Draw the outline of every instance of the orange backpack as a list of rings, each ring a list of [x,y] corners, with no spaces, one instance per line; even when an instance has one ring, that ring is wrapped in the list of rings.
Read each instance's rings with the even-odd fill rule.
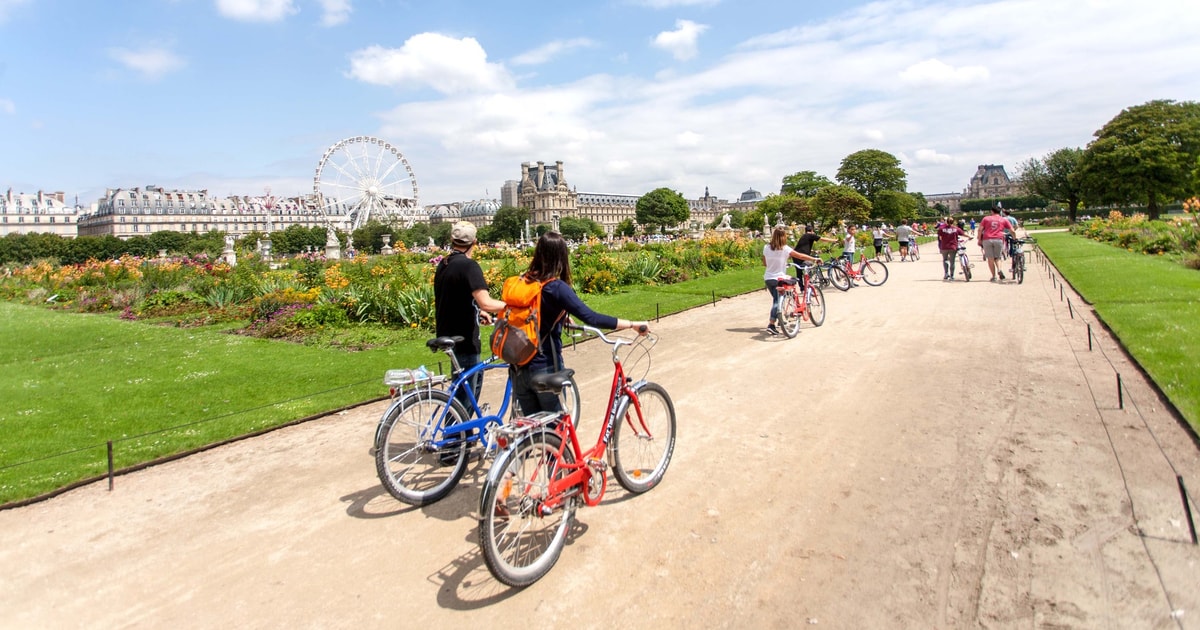
[[[507,306],[497,318],[490,342],[492,353],[511,365],[520,366],[528,364],[537,354],[540,341],[539,336],[539,329],[541,318],[541,301],[542,289],[548,281],[543,282],[527,280],[524,275],[508,277],[503,284],[501,299]]]

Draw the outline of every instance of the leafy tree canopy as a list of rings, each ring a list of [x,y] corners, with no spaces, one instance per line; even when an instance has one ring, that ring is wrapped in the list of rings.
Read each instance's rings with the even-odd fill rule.
[[[615,228],[615,235],[617,236],[632,237],[636,235],[637,231],[637,227],[633,220],[626,218],[621,221]]]
[[[1066,203],[1068,207],[1069,221],[1075,222],[1078,207],[1083,197],[1083,182],[1081,168],[1084,151],[1079,148],[1061,148],[1041,158],[1031,158],[1019,165],[1019,173],[1017,179],[1024,188],[1031,193],[1049,200]]]
[[[816,229],[820,232],[828,231],[841,222],[858,225],[866,223],[870,218],[871,204],[865,197],[849,186],[841,185],[836,185],[822,188],[809,202],[816,224]]]
[[[690,211],[686,200],[680,193],[668,188],[658,188],[642,196],[637,200],[635,215],[638,223],[649,228],[665,229],[675,226],[689,219]]]
[[[1200,103],[1189,101],[1156,100],[1125,109],[1095,133],[1096,138],[1088,145],[1081,162],[1084,188],[1103,202],[1125,203],[1135,201],[1145,203],[1151,220],[1159,217],[1161,203],[1182,199],[1194,192],[1192,175],[1200,152]]]
[[[805,198],[814,196],[820,189],[835,183],[824,176],[818,174],[814,171],[800,171],[783,178],[780,193],[786,195],[794,195]]]
[[[782,215],[784,225],[795,224],[801,224],[813,219],[808,200],[793,194],[781,194],[779,195],[769,195],[757,204],[757,210],[768,218],[769,223],[774,227],[778,216]]]
[[[565,238],[577,241],[583,241],[589,236],[594,236],[597,238],[604,238],[606,235],[604,228],[597,222],[588,218],[569,216],[561,219],[559,223],[560,232]]]
[[[530,219],[529,210],[510,206],[502,206],[496,211],[491,224],[491,242],[504,241],[515,244],[521,240],[526,222]]]
[[[918,216],[918,210],[917,199],[908,193],[894,190],[880,190],[876,195],[876,199],[872,206],[872,218],[884,221],[891,224],[908,223]]]
[[[851,154],[843,159],[836,175],[837,182],[850,187],[873,203],[878,192],[884,190],[906,191],[906,172],[901,168],[899,159],[889,153],[875,149],[866,149]]]

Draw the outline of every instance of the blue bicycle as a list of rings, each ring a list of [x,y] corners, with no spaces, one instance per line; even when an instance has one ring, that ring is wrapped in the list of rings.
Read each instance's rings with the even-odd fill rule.
[[[460,337],[438,337],[425,342],[431,351],[448,354],[452,368],[451,378],[406,370],[389,370],[383,381],[393,389],[393,400],[383,414],[375,436],[375,457],[377,473],[385,489],[399,501],[418,506],[433,503],[447,496],[462,478],[473,451],[493,455],[503,446],[495,429],[503,424],[512,403],[512,382],[507,380],[501,408],[494,414],[489,413],[489,404],[480,404],[470,383],[476,375],[508,366],[495,356],[463,371],[452,351]],[[564,409],[577,413],[580,407],[579,393],[573,378],[560,396]],[[461,392],[469,403],[469,410],[457,395]]]

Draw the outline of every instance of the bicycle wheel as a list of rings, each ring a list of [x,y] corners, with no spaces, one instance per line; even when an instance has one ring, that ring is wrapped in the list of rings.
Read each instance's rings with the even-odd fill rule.
[[[581,410],[581,399],[578,387],[573,375],[564,386],[559,395],[559,401],[563,410],[569,413],[577,430],[582,419]]]
[[[965,277],[965,281],[968,282],[970,281],[972,276],[971,271],[971,265],[966,255],[962,256],[960,261],[963,273]]]
[[[815,327],[821,326],[825,319],[825,304],[822,289],[814,285],[806,296],[807,310],[809,319]]]
[[[788,338],[793,338],[798,334],[800,326],[801,320],[795,296],[791,290],[780,295],[777,304],[777,322],[779,327]]]
[[[910,259],[915,261],[920,259],[919,249],[915,243],[910,244],[909,253]]]
[[[848,291],[850,287],[850,280],[845,270],[840,266],[834,266],[829,268],[828,273],[829,282],[836,288],[842,291]]]
[[[890,246],[886,246],[884,250],[885,257],[887,262],[891,262],[892,260],[892,252],[890,248]]]
[[[544,430],[527,436],[505,451],[494,461],[483,487],[480,502],[479,543],[488,569],[495,578],[508,586],[524,587],[538,580],[552,568],[562,551],[575,508],[575,498],[566,498],[560,508],[546,515],[542,509],[548,493],[550,479],[568,474],[562,463],[571,461],[572,453],[561,448],[562,440],[556,433]]]
[[[1025,267],[1023,253],[1013,255],[1013,276],[1017,281],[1018,285],[1023,283]]]
[[[456,440],[439,449],[433,446],[433,441],[448,439],[442,432],[443,427],[459,423],[468,416],[457,400],[452,400],[446,391],[437,389],[419,389],[406,396],[386,412],[380,431],[380,438],[375,454],[377,474],[384,488],[395,498],[406,503],[419,506],[435,502],[449,494],[462,477],[466,469],[468,440]]]
[[[886,282],[888,275],[888,269],[885,264],[877,261],[867,261],[863,267],[862,273],[864,282],[871,286],[879,286]]]
[[[660,482],[672,458],[676,437],[676,416],[673,403],[666,391],[659,384],[648,382],[637,390],[636,400],[626,396],[619,402],[611,446],[612,470],[618,482],[628,492],[638,494],[648,491]]]

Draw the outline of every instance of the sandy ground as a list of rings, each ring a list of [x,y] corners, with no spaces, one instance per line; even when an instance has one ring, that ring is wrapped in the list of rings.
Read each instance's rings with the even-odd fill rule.
[[[381,402],[121,477],[111,493],[102,482],[33,506],[0,512],[0,626],[8,628],[319,627],[325,628],[525,626],[783,628],[1200,628],[1200,548],[1191,545],[1175,474],[1200,489],[1199,450],[1087,311],[1075,320],[1039,263],[1023,285],[978,282],[987,271],[976,263],[976,282],[943,284],[938,258],[928,246],[923,261],[893,264],[885,286],[830,293],[827,323],[789,340],[762,333],[769,304],[764,290],[663,319],[650,377],[666,386],[676,403],[680,432],[674,459],[661,487],[633,498],[613,483],[603,505],[582,510],[562,558],[546,578],[523,591],[504,588],[486,570],[476,543],[476,503],[486,464],[475,463],[461,486],[441,503],[418,509],[398,503],[380,488],[369,451]],[[594,430],[611,373],[606,347],[590,342],[568,353],[584,394],[584,433]],[[1128,389],[1125,410],[1119,410],[1114,372],[1098,348],[1116,360]],[[1084,321],[1098,329],[1097,351],[1089,352]]]

